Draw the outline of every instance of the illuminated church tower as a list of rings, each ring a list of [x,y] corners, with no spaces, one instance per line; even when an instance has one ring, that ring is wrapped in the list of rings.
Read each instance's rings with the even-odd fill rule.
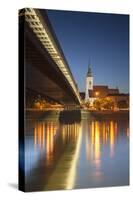
[[[89,99],[89,90],[93,90],[93,77],[91,69],[91,65],[89,64],[88,68],[88,72],[86,78],[86,88],[85,97],[85,101],[86,103]]]

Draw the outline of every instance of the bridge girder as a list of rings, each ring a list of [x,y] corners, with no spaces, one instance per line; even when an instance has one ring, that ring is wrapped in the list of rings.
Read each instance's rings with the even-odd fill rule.
[[[80,96],[75,82],[67,62],[62,51],[57,39],[53,31],[49,21],[45,12],[42,17],[41,13],[35,9],[25,9],[25,14],[24,12],[26,23],[26,39],[26,49],[25,53],[26,57],[26,80],[27,86],[38,91],[38,92],[42,92],[46,94],[50,97],[55,98],[55,100],[59,101],[63,104],[72,104],[70,103],[80,104],[81,102]],[[38,79],[34,78],[38,76]]]

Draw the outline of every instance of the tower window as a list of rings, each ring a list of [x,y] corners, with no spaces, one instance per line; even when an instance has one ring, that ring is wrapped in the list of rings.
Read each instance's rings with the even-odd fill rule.
[[[89,81],[89,85],[91,85],[91,81]]]

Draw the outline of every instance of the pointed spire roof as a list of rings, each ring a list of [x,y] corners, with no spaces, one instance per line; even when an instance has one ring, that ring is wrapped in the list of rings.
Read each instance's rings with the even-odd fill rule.
[[[88,66],[88,69],[87,76],[92,77],[93,76],[92,73],[92,68],[91,70],[92,67],[90,63]]]

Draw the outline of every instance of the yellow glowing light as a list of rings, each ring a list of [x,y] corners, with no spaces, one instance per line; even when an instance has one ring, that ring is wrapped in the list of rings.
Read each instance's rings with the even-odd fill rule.
[[[103,124],[102,128],[103,134],[103,142],[106,143],[106,126],[104,121]]]
[[[126,130],[127,136],[128,138],[129,136],[129,128],[128,126]]]
[[[34,132],[34,145],[36,149],[37,143],[37,129],[35,125]]]
[[[94,145],[95,149],[95,157],[96,161],[98,159],[100,159],[100,136],[99,123],[97,122],[95,122],[95,147]]]
[[[38,145],[42,150],[44,147],[44,125],[42,123],[38,123],[35,125],[34,132],[34,141],[35,149]]]
[[[96,91],[95,94],[97,96],[99,96],[100,92]]]
[[[35,102],[35,106],[36,108],[40,108],[40,102]]]
[[[91,141],[92,145],[94,145],[95,135],[95,126],[94,121],[92,121],[91,126],[91,134],[92,132],[91,137],[92,135],[91,139],[92,143]]]
[[[43,122],[42,127],[43,125],[42,130],[43,128],[42,135],[42,145],[44,149],[44,147],[45,135],[45,127]]]
[[[114,154],[114,144],[115,140],[114,133],[114,127],[115,129],[114,123],[112,120],[110,123],[110,146],[111,154],[111,158]]]
[[[90,154],[89,149],[89,141],[87,133],[86,135],[86,157],[89,161],[89,154],[90,156],[89,152]]]

